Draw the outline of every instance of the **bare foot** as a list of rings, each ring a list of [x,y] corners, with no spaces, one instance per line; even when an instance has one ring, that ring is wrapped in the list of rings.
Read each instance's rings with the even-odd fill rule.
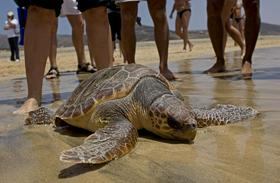
[[[250,62],[247,61],[246,60],[242,66],[241,72],[243,76],[243,77],[247,78],[252,76],[252,66]]]
[[[226,71],[224,63],[216,62],[211,68],[203,72],[204,73],[206,74],[211,73],[216,73],[225,72]]]
[[[37,100],[33,98],[29,98],[29,99],[24,102],[24,103],[20,108],[13,112],[13,114],[16,114],[23,115],[31,111],[36,110],[39,106]]]
[[[161,70],[160,68],[160,72],[167,80],[172,81],[170,80],[175,80],[176,78],[172,72],[168,69]]]

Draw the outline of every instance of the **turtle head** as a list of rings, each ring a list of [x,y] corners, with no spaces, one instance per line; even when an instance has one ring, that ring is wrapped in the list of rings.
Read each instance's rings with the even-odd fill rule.
[[[193,113],[191,108],[185,105],[182,100],[179,99],[173,95],[167,95],[167,94],[158,98],[151,104],[150,108],[149,115],[151,122],[150,126],[149,126],[148,130],[164,138],[190,142],[194,140],[196,133],[197,122],[196,121]]]

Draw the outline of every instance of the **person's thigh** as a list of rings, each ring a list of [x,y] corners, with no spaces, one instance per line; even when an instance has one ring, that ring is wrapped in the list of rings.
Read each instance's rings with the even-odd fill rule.
[[[84,23],[83,16],[80,14],[76,15],[67,15],[67,18],[72,28],[72,29],[83,30],[84,28]]]
[[[208,18],[214,16],[222,15],[221,14],[222,10],[223,12],[223,7],[225,0],[207,0],[207,12]]]
[[[185,11],[181,19],[183,28],[188,29],[190,17],[191,17],[191,12],[190,11],[186,11],[186,13]]]
[[[165,12],[166,6],[166,0],[147,0],[149,9],[151,10],[149,11],[154,10],[164,10]]]
[[[230,16],[231,10],[234,6],[236,4],[237,0],[224,0],[224,3],[222,11],[222,19],[224,24],[228,19]]]

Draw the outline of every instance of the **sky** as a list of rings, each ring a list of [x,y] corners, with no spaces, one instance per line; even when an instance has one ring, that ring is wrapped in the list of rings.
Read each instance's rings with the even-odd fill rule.
[[[191,30],[197,30],[206,29],[207,22],[206,11],[206,0],[191,0],[192,8],[192,13],[189,28]],[[280,25],[280,10],[279,12],[280,4],[280,0],[260,0],[261,4],[261,16],[262,22],[276,24]],[[0,0],[0,23],[4,24],[6,17],[6,13],[10,10],[16,12],[16,6],[13,0]],[[140,2],[139,5],[138,15],[142,17],[142,24],[152,26],[153,24],[148,11],[146,2]],[[71,28],[69,24],[65,18],[60,18],[59,23],[58,34],[71,34]],[[167,16],[170,12],[172,7],[173,1],[174,0],[167,0]],[[175,30],[174,23],[174,19],[168,19],[169,23],[169,27],[171,30]],[[2,28],[0,28],[0,34],[3,34],[4,32]]]

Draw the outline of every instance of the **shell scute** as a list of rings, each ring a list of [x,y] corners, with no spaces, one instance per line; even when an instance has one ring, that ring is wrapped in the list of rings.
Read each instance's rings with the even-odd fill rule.
[[[112,99],[122,98],[129,94],[133,88],[141,78],[149,76],[158,78],[164,82],[166,78],[160,78],[164,76],[162,76],[155,71],[144,66],[135,64],[128,64],[130,65],[118,66],[104,69],[97,72],[93,74],[87,79],[82,82],[73,92],[71,96],[65,104],[57,112],[58,117],[61,116],[61,117],[70,119],[71,118],[78,117],[81,115],[86,115],[89,110],[93,108],[97,105]]]

